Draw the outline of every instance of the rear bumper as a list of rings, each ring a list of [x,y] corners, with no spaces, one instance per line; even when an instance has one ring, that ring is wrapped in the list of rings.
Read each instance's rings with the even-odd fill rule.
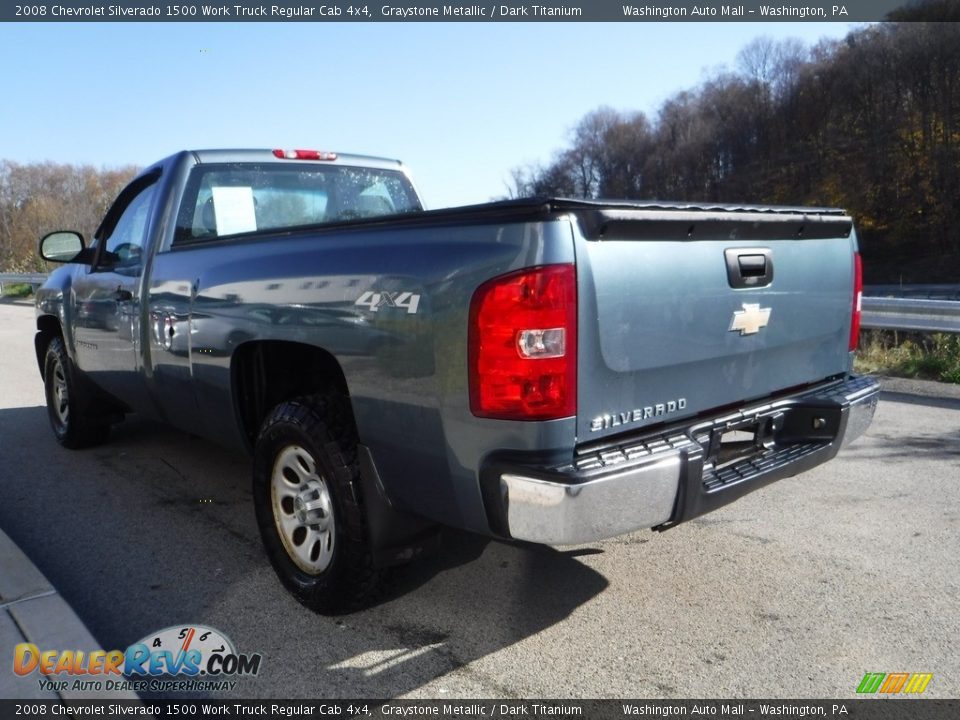
[[[771,482],[803,472],[832,458],[838,451],[864,433],[872,421],[879,395],[879,384],[871,378],[853,377],[792,396],[667,430],[658,435],[627,439],[579,454],[573,463],[557,466],[542,465],[533,458],[502,455],[488,459],[480,476],[488,519],[494,532],[508,538],[548,544],[575,544],[609,538],[643,528],[666,529],[713,510]],[[754,434],[753,446],[731,458],[720,454],[720,435],[745,428]]]

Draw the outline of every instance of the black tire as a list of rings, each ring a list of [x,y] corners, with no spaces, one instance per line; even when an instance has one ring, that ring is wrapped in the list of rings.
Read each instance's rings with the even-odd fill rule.
[[[348,402],[339,396],[307,396],[285,402],[274,408],[262,425],[254,452],[253,494],[258,525],[266,552],[280,580],[299,602],[318,613],[335,614],[358,609],[371,600],[378,585],[379,573],[373,566],[361,489],[355,428]]]
[[[94,401],[78,382],[72,362],[66,352],[62,338],[58,336],[51,339],[45,352],[44,377],[46,404],[51,427],[59,444],[71,450],[103,444],[109,433],[109,423],[103,414],[96,413],[96,406]]]

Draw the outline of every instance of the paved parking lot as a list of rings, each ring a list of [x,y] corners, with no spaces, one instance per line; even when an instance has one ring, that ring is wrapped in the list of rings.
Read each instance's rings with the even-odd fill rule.
[[[242,652],[264,653],[262,673],[239,684],[231,696],[272,697],[818,697],[851,696],[865,672],[933,672],[926,696],[960,696],[960,609],[960,393],[928,383],[902,383],[885,393],[871,431],[834,461],[800,477],[774,484],[722,510],[663,534],[641,532],[612,541],[573,548],[522,548],[450,532],[439,555],[402,572],[389,599],[372,609],[338,618],[317,617],[284,593],[261,551],[252,511],[248,460],[184,434],[134,417],[116,428],[108,445],[78,453],[62,450],[49,432],[32,345],[32,308],[0,302],[0,527],[24,550],[70,604],[104,648],[123,648],[153,631],[180,623],[201,623],[224,631]],[[0,648],[0,672],[9,672],[11,648]]]

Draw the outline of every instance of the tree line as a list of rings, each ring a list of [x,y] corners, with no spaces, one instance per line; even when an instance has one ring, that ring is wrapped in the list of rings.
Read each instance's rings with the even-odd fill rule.
[[[654,117],[602,107],[585,115],[570,133],[569,144],[544,165],[514,169],[509,186],[511,196],[538,195],[829,206],[846,208],[856,221],[868,282],[960,282],[960,26],[956,0],[915,3],[887,22],[855,29],[842,40],[823,40],[811,48],[796,40],[755,39],[739,52],[736,69],[716,72],[696,88],[679,92],[664,102]]]
[[[114,169],[98,169],[86,165],[80,166],[48,162],[42,163],[20,164],[7,160],[0,160],[0,272],[24,272],[43,271],[47,269],[37,254],[38,240],[42,234],[59,229],[79,230],[89,240],[109,206],[123,187],[135,176],[137,169],[132,166]]]
[[[892,21],[854,29],[843,40],[822,40],[811,48],[796,40],[776,41],[761,36],[740,50],[735,69],[716,72],[698,87],[676,93],[652,116],[602,107],[585,115],[571,132],[568,145],[545,164],[513,169],[509,186],[511,196],[539,195],[830,206],[847,208],[857,223],[867,282],[957,282],[960,275],[960,2],[956,0],[920,0],[890,16]],[[54,229],[79,229],[89,238],[111,201],[137,170],[132,166],[108,169],[50,163],[21,164],[0,160],[0,271],[45,270],[36,253],[38,236]]]

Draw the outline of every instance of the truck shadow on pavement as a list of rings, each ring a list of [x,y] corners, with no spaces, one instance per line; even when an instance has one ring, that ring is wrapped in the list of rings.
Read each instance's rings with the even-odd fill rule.
[[[862,458],[881,459],[885,462],[898,463],[914,463],[919,455],[928,460],[938,460],[956,463],[960,458],[960,434],[945,427],[935,434],[921,435],[908,435],[884,432],[882,423],[877,423],[867,431],[866,440],[860,440],[842,452],[852,458]],[[891,403],[945,410],[960,411],[960,398],[938,397],[897,392],[883,391],[881,395],[882,408]]]
[[[885,390],[881,392],[881,400],[891,402],[955,410],[960,410],[960,399],[948,397],[932,397]]]
[[[161,629],[174,625],[205,624],[223,631],[242,653],[263,653],[260,675],[239,679],[233,691],[213,697],[312,698],[390,698],[423,690],[424,696],[524,695],[523,679],[537,664],[549,670],[549,659],[536,641],[518,654],[520,666],[504,668],[487,657],[548,630],[607,588],[606,578],[577,560],[578,553],[493,542],[461,532],[446,532],[439,553],[399,571],[386,598],[370,609],[339,617],[321,617],[298,605],[282,588],[263,553],[253,515],[249,459],[170,428],[134,417],[113,428],[108,443],[85,451],[66,451],[54,442],[43,407],[0,409],[0,525],[59,590],[105,649],[122,649]]]

